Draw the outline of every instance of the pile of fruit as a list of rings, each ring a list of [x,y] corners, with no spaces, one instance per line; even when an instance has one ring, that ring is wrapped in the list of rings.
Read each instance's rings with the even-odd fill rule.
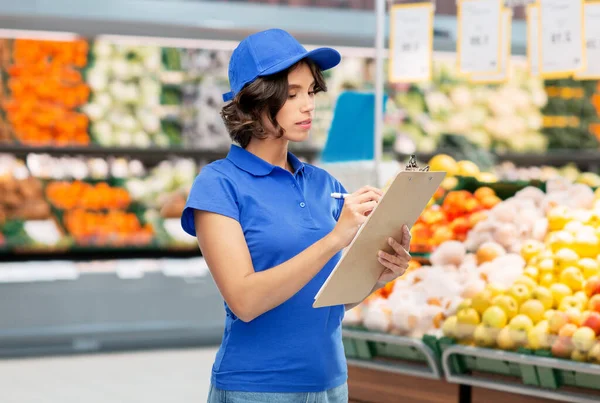
[[[467,237],[467,233],[479,222],[487,217],[486,212],[501,202],[492,189],[486,187],[479,189],[473,193],[466,191],[452,191],[446,194],[441,205],[434,204],[427,207],[411,229],[413,252],[424,253],[430,252],[445,241],[452,240],[464,241]]]
[[[522,245],[521,255],[526,263],[523,273],[511,286],[493,284],[470,298],[465,298],[460,304],[456,313],[445,320],[442,333],[463,343],[512,350],[521,347],[550,350],[554,356],[582,361],[600,362],[600,346],[596,339],[600,334],[600,191],[596,191],[595,201],[584,207],[555,206],[550,208],[547,215],[549,231],[542,242],[531,240]]]
[[[144,246],[150,244],[153,238],[154,230],[151,224],[142,225],[137,216],[133,213],[127,212],[120,210],[113,210],[106,212],[100,212],[88,211],[81,209],[75,209],[66,211],[63,219],[65,227],[72,236],[78,245],[86,246],[90,245],[97,246],[114,246],[118,247],[131,246]]]
[[[125,189],[116,187],[110,187],[106,182],[101,182],[94,185],[80,181],[69,182],[63,181],[51,182],[46,188],[46,197],[56,208],[66,210],[78,208],[90,210],[117,209],[124,209],[128,207],[131,201],[131,197]]]
[[[23,144],[36,146],[45,145],[63,146],[68,145],[87,145],[89,141],[87,116],[76,109],[87,102],[90,91],[83,79],[80,69],[87,64],[88,43],[84,40],[68,42],[57,42],[19,39],[13,41],[11,59],[5,67],[8,78],[7,86],[10,94],[2,105],[15,137]]]

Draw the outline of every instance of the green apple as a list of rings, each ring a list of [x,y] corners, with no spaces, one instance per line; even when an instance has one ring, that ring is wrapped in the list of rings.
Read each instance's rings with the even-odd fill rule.
[[[476,345],[483,347],[491,347],[495,345],[497,335],[500,329],[487,327],[483,323],[476,326],[473,336]]]
[[[574,293],[583,289],[585,279],[579,268],[574,266],[570,266],[562,270],[559,276],[559,281],[564,284],[568,286]]]
[[[507,323],[507,316],[503,309],[497,306],[489,306],[483,314],[481,322],[484,325],[491,328],[495,328],[499,329],[504,327]]]
[[[518,314],[519,306],[515,298],[509,295],[499,295],[492,300],[492,304],[501,308],[505,313],[508,320],[512,319],[512,318]]]
[[[553,297],[551,292],[548,288],[541,286],[536,286],[532,291],[531,298],[540,301],[543,305],[546,310],[553,308]]]
[[[533,323],[537,323],[543,320],[544,314],[546,309],[541,301],[536,299],[531,299],[522,303],[519,310],[519,313],[527,316],[531,319]]]
[[[560,303],[564,297],[572,295],[572,291],[567,285],[560,283],[553,283],[549,288],[552,294],[554,302],[553,305],[557,309],[560,305]]]
[[[594,331],[591,328],[583,326],[576,330],[572,337],[572,341],[575,348],[581,352],[587,352],[593,347],[595,340],[596,336]]]
[[[507,292],[507,294],[513,297],[520,304],[529,299],[530,299],[531,295],[531,291],[526,285],[522,284],[515,284],[511,286]]]

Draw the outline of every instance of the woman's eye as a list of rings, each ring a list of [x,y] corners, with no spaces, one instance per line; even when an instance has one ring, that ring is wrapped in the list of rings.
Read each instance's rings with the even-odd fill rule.
[[[288,96],[291,100],[291,98],[295,98],[296,96],[296,94],[289,94]]]

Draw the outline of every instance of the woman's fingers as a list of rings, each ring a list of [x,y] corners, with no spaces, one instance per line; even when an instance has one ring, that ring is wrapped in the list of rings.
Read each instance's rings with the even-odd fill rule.
[[[409,261],[411,258],[410,254],[404,246],[393,238],[389,238],[388,241],[389,244],[394,250],[397,255]],[[410,243],[410,234],[408,239]]]
[[[408,261],[406,257],[394,255],[389,254],[381,250],[378,257],[380,261],[383,260],[391,264],[391,266],[385,265],[399,275],[403,274],[408,266]]]

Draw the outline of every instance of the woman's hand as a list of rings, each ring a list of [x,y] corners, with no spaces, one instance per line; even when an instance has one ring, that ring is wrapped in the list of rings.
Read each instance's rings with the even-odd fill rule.
[[[345,198],[343,207],[337,223],[332,233],[339,244],[341,250],[350,244],[357,233],[360,227],[366,220],[369,214],[373,211],[383,194],[382,190],[369,186],[365,186]]]
[[[399,241],[389,238],[388,242],[394,251],[394,254],[390,254],[379,250],[378,257],[379,262],[387,269],[382,274],[378,280],[378,286],[382,287],[389,282],[404,274],[404,273],[408,267],[411,257],[409,252],[410,248],[411,235],[407,226],[405,225],[402,232],[402,237]]]

